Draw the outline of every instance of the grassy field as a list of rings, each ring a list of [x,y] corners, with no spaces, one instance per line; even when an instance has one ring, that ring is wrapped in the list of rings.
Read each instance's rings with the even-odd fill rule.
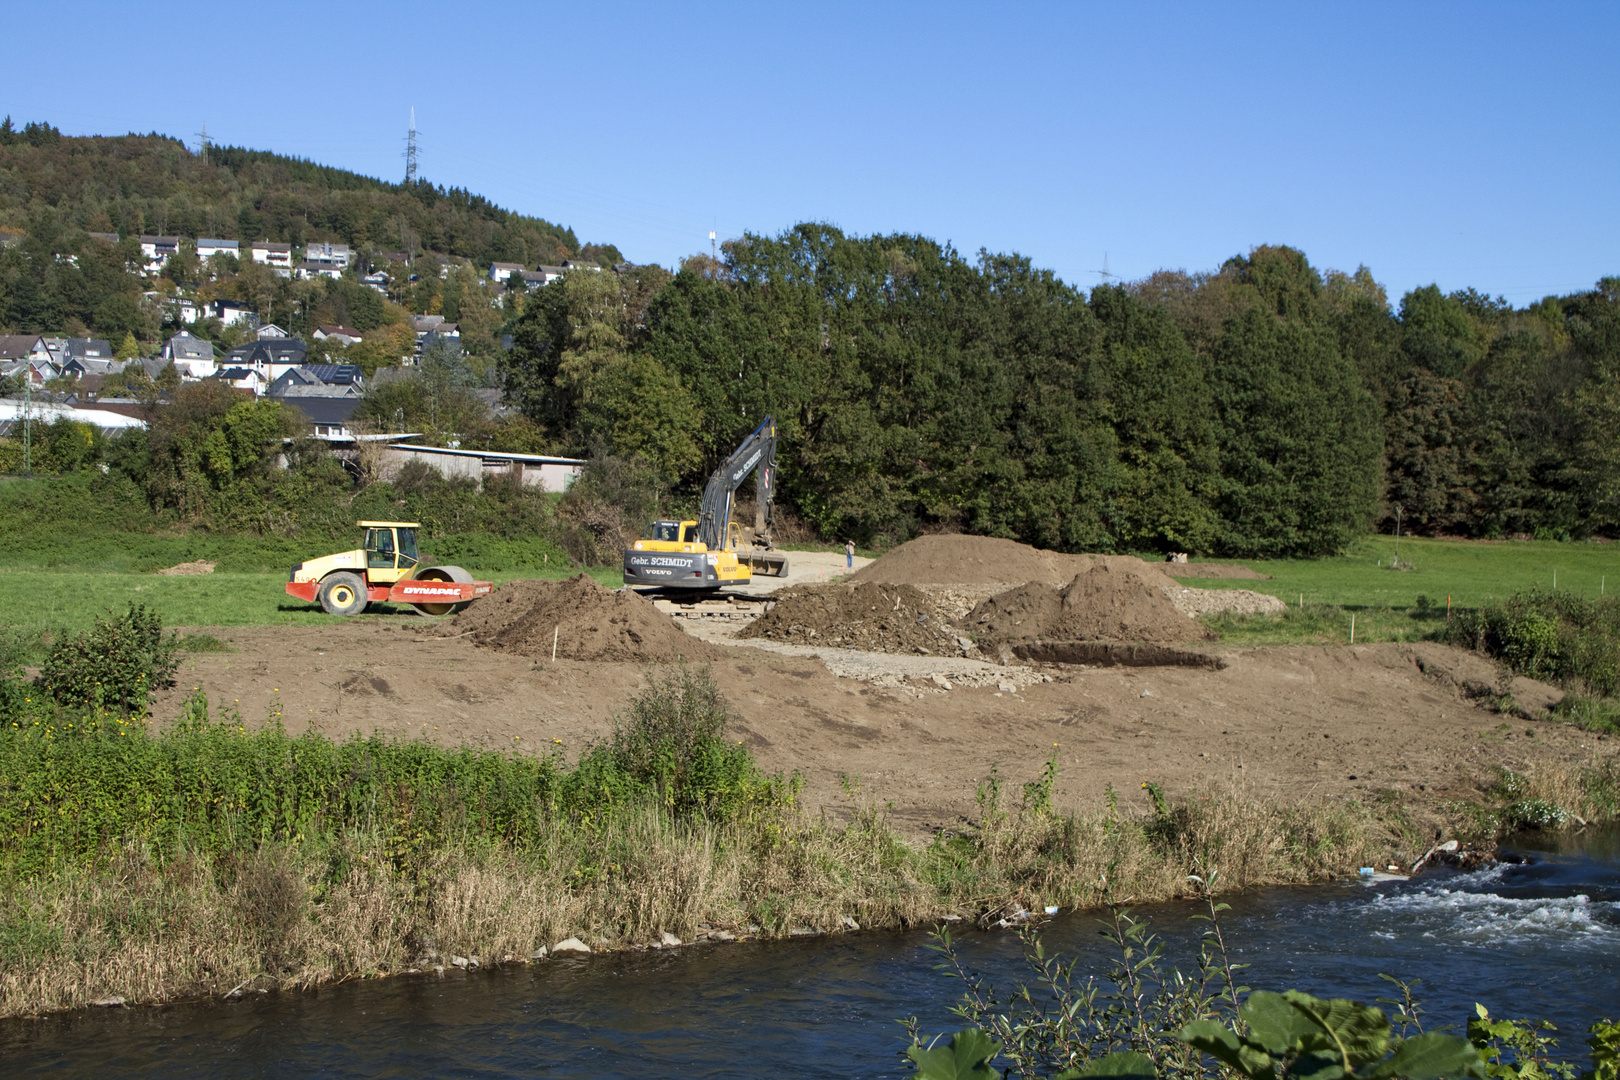
[[[220,573],[183,577],[89,571],[74,572],[0,569],[0,631],[22,638],[24,642],[36,642],[41,634],[82,630],[110,609],[124,610],[129,603],[143,604],[161,614],[165,627],[181,627],[324,623],[333,617],[284,593],[286,574]],[[479,576],[500,584],[517,577],[561,579],[579,571],[543,569],[492,573]],[[623,584],[620,567],[591,568],[593,578],[612,588]],[[392,618],[411,609],[397,605],[374,605],[359,619]]]
[[[1411,640],[1432,635],[1445,617],[1448,597],[1454,607],[1473,607],[1506,599],[1512,593],[1534,587],[1557,588],[1594,596],[1606,589],[1606,577],[1614,576],[1620,589],[1620,545],[1546,542],[1485,542],[1402,539],[1399,569],[1393,569],[1395,546],[1392,537],[1370,537],[1343,556],[1314,560],[1240,560],[1241,564],[1271,576],[1269,580],[1188,578],[1183,582],[1194,587],[1251,589],[1277,596],[1290,605],[1290,613],[1282,618],[1214,620],[1225,641],[1241,644],[1348,641],[1353,616],[1357,641]],[[0,554],[0,628],[31,637],[57,630],[85,629],[97,614],[135,602],[158,610],[166,625],[191,627],[323,622],[329,616],[284,594],[285,572],[232,572],[228,557],[219,573],[193,577],[169,577],[128,569],[96,544],[94,557],[77,567],[20,565]],[[478,576],[501,583],[519,577],[563,578],[574,571],[543,568],[478,572]],[[163,551],[163,558],[228,556],[229,539],[211,537],[187,551]],[[606,586],[617,587],[622,581],[618,566],[592,568],[588,573]],[[388,617],[403,609],[380,606],[361,618]],[[244,540],[256,560],[262,556],[252,540]]]
[[[1501,602],[1516,592],[1533,588],[1552,589],[1569,590],[1592,597],[1606,591],[1606,577],[1614,576],[1620,589],[1620,545],[1590,543],[1457,541],[1402,538],[1399,544],[1399,568],[1395,568],[1396,546],[1392,536],[1367,537],[1345,555],[1315,560],[1230,560],[1270,576],[1270,581],[1187,578],[1183,584],[1200,587],[1249,589],[1279,597],[1291,606],[1289,614],[1281,619],[1212,619],[1225,641],[1241,644],[1348,641],[1354,617],[1356,642],[1411,640],[1432,635],[1446,616],[1447,606],[1461,608]]]

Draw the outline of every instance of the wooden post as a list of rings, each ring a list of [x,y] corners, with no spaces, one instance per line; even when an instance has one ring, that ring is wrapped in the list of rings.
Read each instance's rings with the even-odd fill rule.
[[[554,628],[554,638],[551,656],[551,660],[554,664],[556,657],[558,640],[558,636],[560,632],[560,624]]]
[[[1353,645],[1355,638],[1355,622],[1356,616],[1352,614],[1350,629],[1350,644]]]

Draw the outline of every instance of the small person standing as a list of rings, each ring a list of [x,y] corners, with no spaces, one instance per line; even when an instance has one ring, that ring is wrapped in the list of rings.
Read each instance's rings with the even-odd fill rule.
[[[852,540],[848,540],[845,545],[846,563],[846,568],[853,568],[853,558],[855,550],[855,546]]]

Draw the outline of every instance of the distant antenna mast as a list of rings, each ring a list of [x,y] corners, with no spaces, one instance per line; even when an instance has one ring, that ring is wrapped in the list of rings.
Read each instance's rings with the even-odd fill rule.
[[[715,230],[709,230],[709,238],[711,242],[711,257],[717,262],[717,235]]]
[[[211,141],[206,128],[206,122],[204,122],[200,131],[196,134],[199,140],[199,156],[206,156],[211,145]]]
[[[1105,284],[1113,280],[1119,280],[1118,276],[1111,273],[1108,268],[1108,254],[1105,250],[1102,269],[1094,272],[1100,276]]]
[[[405,177],[405,184],[412,184],[417,180],[418,162],[417,130],[415,126],[414,107],[410,109],[410,123],[407,136],[407,147],[405,151],[406,168]]]

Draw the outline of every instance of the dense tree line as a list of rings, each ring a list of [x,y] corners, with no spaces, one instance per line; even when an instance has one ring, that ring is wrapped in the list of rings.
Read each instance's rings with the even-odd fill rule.
[[[1321,274],[1295,249],[1262,246],[1208,274],[1167,273],[1085,294],[1019,258],[981,253],[975,261],[918,236],[847,237],[829,226],[803,225],[775,237],[748,236],[728,245],[722,261],[696,256],[668,281],[578,274],[541,292],[514,323],[514,347],[501,362],[507,396],[562,451],[606,448],[647,458],[686,498],[760,417],[773,412],[783,431],[782,499],[824,536],[896,541],[923,529],[957,528],[1073,550],[1179,550],[1257,555],[1318,554],[1339,549],[1401,508],[1408,529],[1473,536],[1583,536],[1620,527],[1620,454],[1612,435],[1620,418],[1620,281],[1520,311],[1474,293],[1416,289],[1393,311],[1369,272]]]

